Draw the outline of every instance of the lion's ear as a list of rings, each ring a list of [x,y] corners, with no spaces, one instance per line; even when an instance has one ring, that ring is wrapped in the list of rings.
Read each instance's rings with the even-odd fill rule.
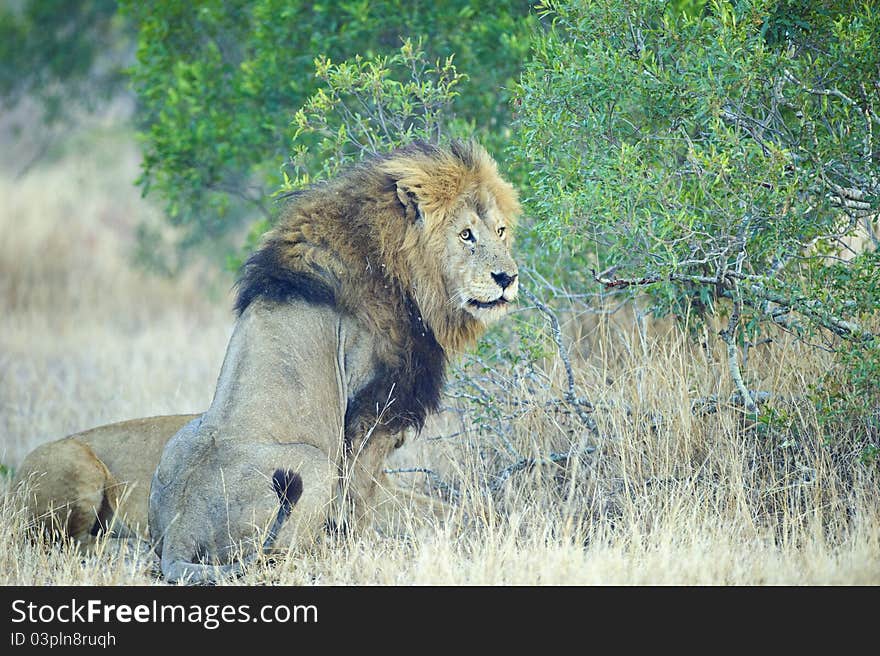
[[[396,185],[397,196],[404,209],[405,216],[408,222],[413,223],[418,223],[424,221],[424,215],[415,193],[400,182],[398,181]]]

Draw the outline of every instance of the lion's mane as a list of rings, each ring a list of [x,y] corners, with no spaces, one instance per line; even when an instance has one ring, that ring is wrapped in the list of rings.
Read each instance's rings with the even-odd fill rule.
[[[514,217],[520,211],[514,189],[499,176],[494,161],[479,144],[456,142],[446,149],[419,142],[363,163],[335,179],[291,195],[279,222],[243,267],[237,284],[236,310],[240,315],[257,297],[280,303],[298,297],[312,304],[326,304],[357,317],[373,333],[381,365],[372,380],[350,405],[346,418],[347,429],[375,420],[394,433],[409,426],[420,430],[428,413],[437,409],[448,355],[473,343],[483,331],[483,324],[468,314],[454,310],[447,298],[435,246],[443,233],[445,221],[467,198],[473,198],[480,189],[490,191],[504,215]],[[379,418],[377,412],[393,394],[396,400]],[[433,224],[426,229],[415,228],[429,213]]]

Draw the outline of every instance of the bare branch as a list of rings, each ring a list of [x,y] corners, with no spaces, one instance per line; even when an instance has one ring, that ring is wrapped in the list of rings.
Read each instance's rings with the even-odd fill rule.
[[[592,405],[587,401],[577,397],[572,366],[564,345],[559,321],[554,312],[544,304],[531,292],[523,287],[519,290],[535,305],[537,309],[547,316],[550,322],[552,335],[560,357],[565,367],[568,387],[565,393],[565,400],[572,404],[582,422],[590,431],[595,433],[598,429],[595,420],[587,414],[586,406],[592,409]]]
[[[695,399],[691,404],[691,413],[696,416],[705,416],[716,413],[720,411],[720,401],[716,395],[713,394],[708,396]],[[770,400],[773,396],[769,391],[749,390],[749,394],[756,404],[761,404]],[[745,401],[739,391],[730,395],[726,402],[727,406],[740,407],[745,406]]]
[[[835,88],[827,89],[821,89],[809,87],[796,78],[787,68],[784,72],[786,79],[799,86],[804,91],[812,95],[834,96],[842,100],[849,105],[857,108],[860,112],[862,111],[857,102],[852,99],[842,92]],[[880,118],[870,112],[865,118],[880,125]]]
[[[657,275],[631,279],[602,277],[602,274],[596,274],[594,270],[591,270],[594,280],[607,288],[626,288],[632,286],[644,286],[660,282],[669,281],[690,282],[699,284],[720,285],[724,283],[724,275],[719,275],[715,277],[674,273],[663,276]]]
[[[577,455],[573,450],[565,452],[552,452],[545,457],[539,458],[528,457],[520,460],[506,467],[494,475],[492,481],[488,486],[489,492],[497,492],[512,475],[517,472],[533,468],[535,465],[545,463],[557,463],[566,462]],[[581,449],[582,453],[587,454],[595,452],[596,447],[586,447]]]
[[[433,470],[423,467],[408,467],[410,468],[387,469],[383,470],[385,474],[408,474],[419,473],[427,475],[433,482],[434,486],[446,493],[448,497],[457,500],[460,498],[460,493],[450,485],[446,483],[442,477]]]
[[[268,219],[272,219],[273,215],[263,201],[265,194],[261,189],[257,188],[257,193],[255,197],[247,194],[245,190],[232,184],[220,182],[210,184],[206,185],[206,188],[212,191],[222,193],[236,197],[254,206]]]
[[[745,274],[738,270],[722,269],[714,277],[673,273],[663,276],[656,275],[630,279],[620,278],[604,278],[593,272],[594,280],[609,288],[625,288],[631,286],[643,286],[668,281],[677,281],[713,285],[719,287],[718,295],[735,300],[735,294],[730,292],[731,285],[737,280],[745,280],[749,282],[748,291],[768,303],[774,303],[787,309],[809,317],[826,329],[843,338],[864,341],[870,341],[878,337],[872,333],[863,329],[857,322],[849,321],[835,316],[823,308],[820,302],[804,298],[786,296],[768,289],[762,283],[768,276]],[[764,314],[771,314],[768,306]]]
[[[735,333],[739,320],[740,316],[738,312],[733,312],[727,328],[719,333],[720,336],[727,346],[728,364],[729,371],[740,394],[743,399],[746,411],[753,413],[757,411],[757,406],[743,380],[738,359],[738,352],[735,340]]]

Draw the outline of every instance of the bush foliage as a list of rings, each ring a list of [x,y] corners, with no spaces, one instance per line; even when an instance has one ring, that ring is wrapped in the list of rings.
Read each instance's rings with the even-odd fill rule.
[[[14,3],[0,8],[0,97],[6,105],[14,105],[27,96],[42,102],[47,123],[54,123],[70,118],[74,109],[92,110],[125,87],[122,64],[127,58],[127,46],[131,41],[131,30],[118,15],[116,0],[41,0],[27,2],[16,12]]]
[[[543,2],[537,11],[552,21],[552,28],[537,37],[517,95],[517,136],[510,150],[529,170],[529,204],[543,240],[577,255],[599,286],[647,292],[656,313],[690,317],[691,326],[708,313],[728,318],[719,336],[726,343],[731,373],[752,412],[756,410],[738,348],[777,328],[841,353],[848,384],[841,386],[836,372],[815,388],[830,412],[848,413],[854,405],[876,404],[880,361],[877,357],[876,313],[880,300],[880,282],[874,225],[880,205],[878,132],[880,99],[880,13],[869,3],[752,0],[675,3],[653,0],[597,0],[577,2]],[[861,229],[867,244],[853,249],[852,239]]]
[[[276,213],[267,198],[283,184],[282,166],[293,154],[298,174],[311,179],[325,167],[320,154],[324,131],[304,139],[300,108],[318,108],[313,94],[325,84],[348,85],[341,75],[364,74],[363,84],[373,84],[369,77],[383,67],[384,58],[399,56],[404,38],[425,36],[423,61],[445,61],[454,55],[456,63],[469,74],[467,84],[447,108],[468,119],[470,129],[491,141],[508,122],[508,92],[527,53],[529,25],[534,22],[526,2],[507,1],[488,3],[466,0],[440,3],[394,0],[388,2],[348,1],[317,3],[288,0],[205,0],[188,4],[170,0],[147,3],[122,1],[126,16],[139,28],[137,63],[130,76],[142,104],[141,123],[144,133],[144,171],[140,181],[146,193],[154,190],[167,201],[169,219],[188,230],[191,241],[221,236],[257,214],[270,221]],[[410,87],[396,88],[401,103],[436,102]],[[305,161],[301,147],[318,149]],[[392,91],[385,78],[383,95]],[[363,68],[368,60],[373,72]],[[336,68],[336,62],[352,62]]]

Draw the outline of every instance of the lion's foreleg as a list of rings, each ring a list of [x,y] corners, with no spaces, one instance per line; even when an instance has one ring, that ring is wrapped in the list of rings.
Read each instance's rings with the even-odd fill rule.
[[[398,536],[409,535],[428,526],[444,526],[456,518],[456,507],[438,497],[431,496],[417,490],[401,488],[385,474],[381,473],[378,480],[370,511],[371,525],[382,534]]]
[[[347,458],[345,470],[346,498],[349,506],[348,525],[355,530],[371,527],[386,535],[409,535],[428,524],[439,526],[455,516],[455,507],[439,498],[428,495],[413,489],[402,488],[385,473],[387,456],[395,446],[397,435],[374,433],[361,449],[355,451]]]

